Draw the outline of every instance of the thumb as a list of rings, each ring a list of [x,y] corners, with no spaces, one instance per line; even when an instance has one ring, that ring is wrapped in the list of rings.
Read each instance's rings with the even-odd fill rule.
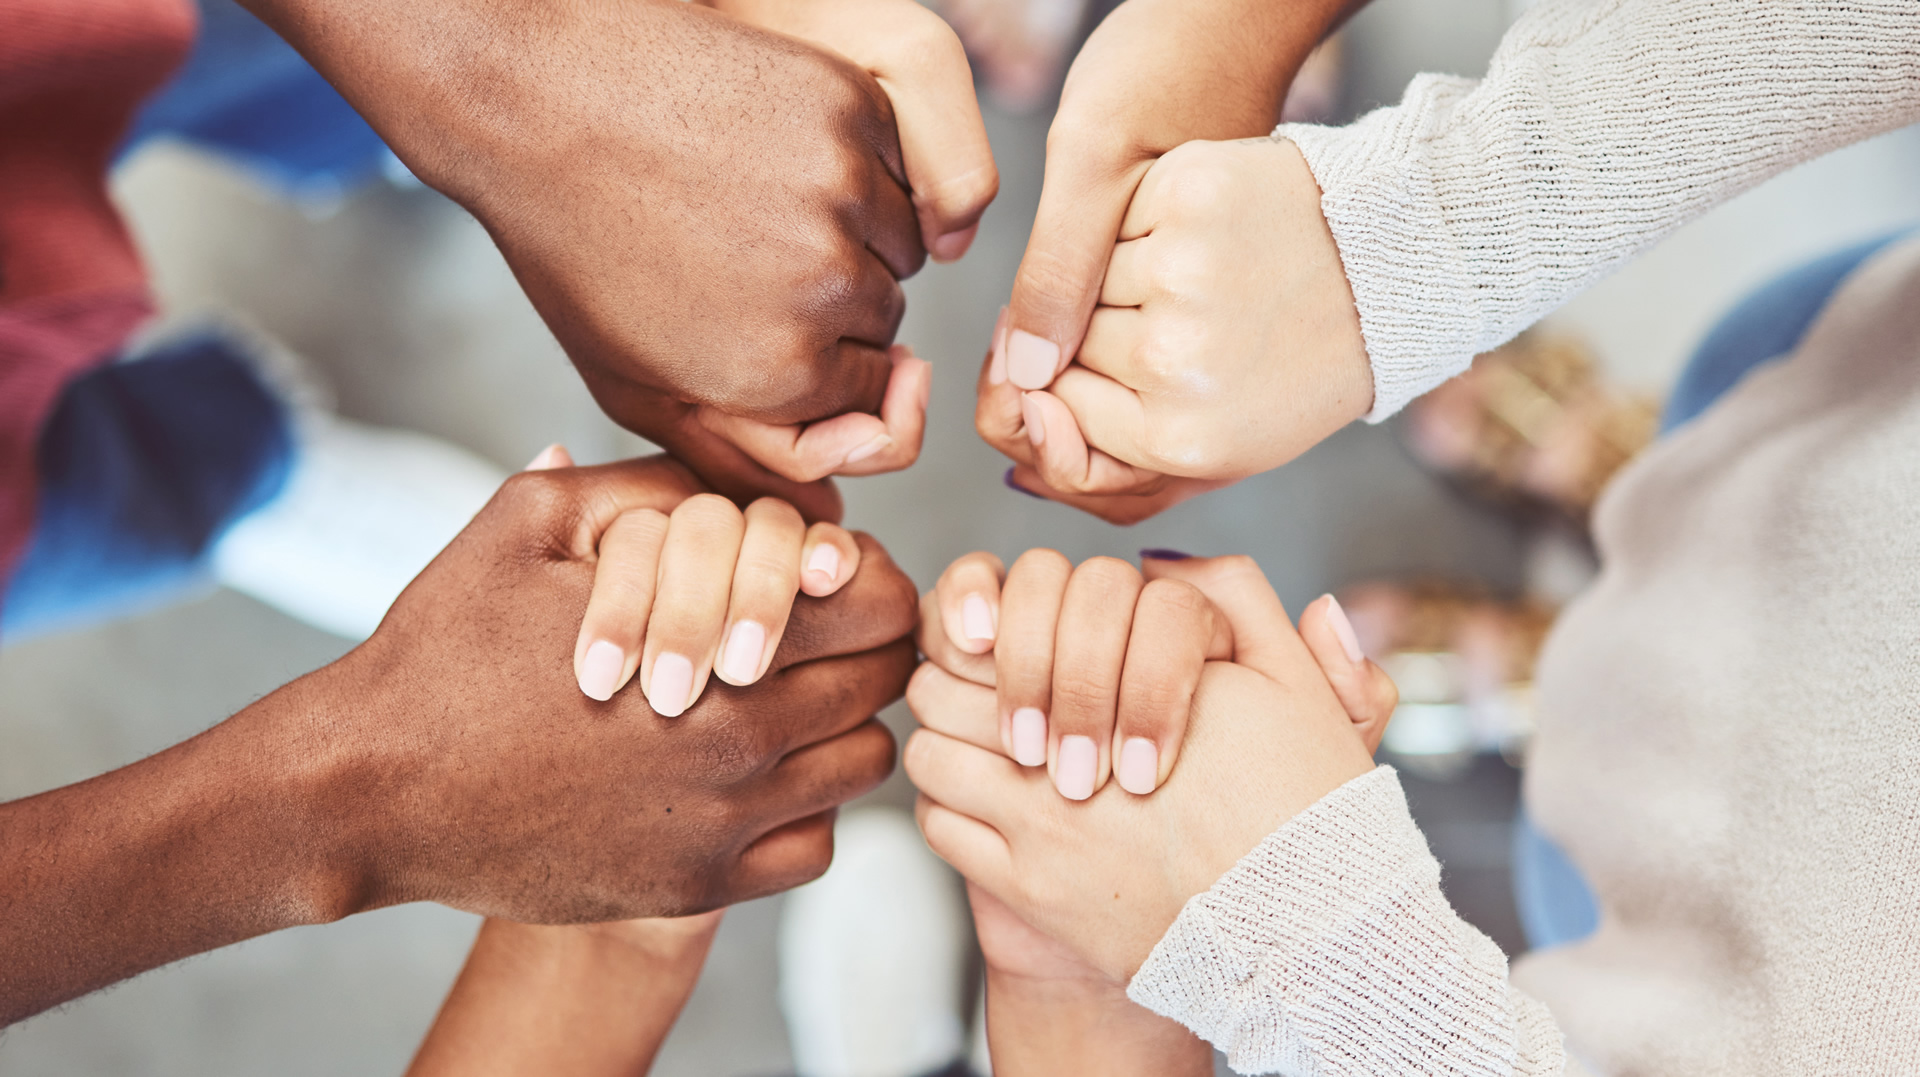
[[[944,35],[919,52],[911,70],[887,68],[875,72],[894,109],[909,186],[926,248],[936,262],[950,262],[963,256],[976,234],[980,217],[998,192],[999,180],[964,50],[945,24],[933,20]]]
[[[1041,197],[1029,243],[1017,273],[1009,309],[1009,328],[1005,350],[1007,379],[1024,391],[1045,388],[1071,362],[1085,335],[1123,219],[1137,185],[1152,162],[1115,162],[1100,154],[1082,154],[1069,147],[1050,145]]]

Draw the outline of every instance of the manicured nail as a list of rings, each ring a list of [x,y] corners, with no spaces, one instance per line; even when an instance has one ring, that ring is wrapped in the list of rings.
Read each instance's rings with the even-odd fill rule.
[[[1139,737],[1127,738],[1122,748],[1115,770],[1116,779],[1123,789],[1138,795],[1144,795],[1152,792],[1157,782],[1158,754],[1157,747],[1150,739]]]
[[[995,639],[996,631],[991,608],[982,595],[970,594],[963,601],[963,628],[968,640],[991,642]]]
[[[564,450],[557,442],[545,448],[528,464],[524,470],[531,471],[553,469],[560,466],[559,459]]]
[[[1180,561],[1191,559],[1192,555],[1175,550],[1160,548],[1147,548],[1139,551],[1139,556],[1143,559],[1166,561]]]
[[[1364,660],[1364,655],[1350,621],[1336,598],[1328,594],[1328,621],[1351,663],[1358,667]]]
[[[1093,795],[1097,760],[1096,746],[1089,736],[1069,735],[1062,738],[1059,746],[1055,777],[1056,789],[1069,800],[1084,800]]]
[[[1054,380],[1060,356],[1060,346],[1054,342],[1016,327],[1009,332],[1007,346],[1007,371],[1009,380],[1021,388],[1031,390],[1042,389]]]
[[[1014,710],[1011,719],[1011,736],[1014,760],[1020,765],[1031,767],[1044,765],[1046,761],[1046,749],[1047,733],[1045,716],[1038,708],[1026,707]]]
[[[1031,397],[1023,396],[1021,406],[1023,421],[1031,444],[1037,448],[1044,444],[1045,436],[1045,427],[1038,405]]]
[[[689,659],[676,653],[667,652],[655,656],[647,693],[650,705],[660,716],[672,718],[681,715],[690,704],[693,684],[693,668]]]
[[[1047,500],[1044,496],[1027,489],[1017,484],[1014,480],[1015,468],[1009,467],[1003,475],[1003,482],[1009,489],[1035,499],[1042,500]]]
[[[734,625],[728,636],[722,657],[722,669],[728,682],[745,685],[752,682],[759,674],[766,643],[766,629],[753,620],[742,620]],[[658,675],[658,661],[656,660],[656,679]]]
[[[1006,350],[1006,340],[1008,308],[1002,305],[995,323],[990,348],[991,358],[988,370],[988,379],[990,386],[1004,384],[1007,379]]]
[[[805,571],[823,574],[829,581],[836,580],[841,564],[841,553],[833,543],[822,542],[817,546],[809,557],[805,567]]]
[[[851,465],[879,453],[893,444],[893,439],[888,435],[883,433],[875,436],[850,451],[843,461],[843,466]]]
[[[929,254],[936,262],[949,262],[957,260],[967,251],[977,232],[978,222],[966,228],[944,234],[935,238],[929,247]]]
[[[606,701],[614,694],[625,668],[626,656],[620,647],[606,640],[596,640],[587,650],[582,660],[578,681],[582,692],[593,700]]]

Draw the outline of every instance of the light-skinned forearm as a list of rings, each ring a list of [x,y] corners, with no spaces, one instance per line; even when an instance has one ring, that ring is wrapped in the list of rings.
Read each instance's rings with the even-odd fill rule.
[[[1050,1077],[1071,1073],[1165,1077],[1212,1077],[1213,1050],[1185,1027],[1132,1003],[1119,988],[1095,989],[1078,982],[1045,981],[1002,975],[987,969],[987,1029],[994,1077]]]
[[[567,1074],[573,1077],[629,1077],[646,1072],[696,983],[719,920],[716,913],[680,921],[660,920],[577,926],[533,926],[492,919],[484,923],[467,962],[407,1074],[411,1077],[502,1077],[514,1074]]]
[[[332,921],[363,907],[368,888],[351,852],[358,847],[351,810],[343,808],[340,754],[326,744],[324,693],[310,678],[282,689],[227,721],[167,751],[100,777],[0,806],[0,1006],[1,1027],[116,981],[185,957],[290,926]]]

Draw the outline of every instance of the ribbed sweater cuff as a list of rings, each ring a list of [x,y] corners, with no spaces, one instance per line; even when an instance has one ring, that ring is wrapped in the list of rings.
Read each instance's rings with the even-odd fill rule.
[[[1558,1071],[1558,1036],[1547,1019],[1544,1045],[1532,1026],[1546,1017],[1537,1004],[1509,993],[1505,956],[1491,941],[1459,920],[1439,891],[1439,867],[1410,815],[1395,771],[1383,766],[1345,784],[1273,833],[1206,892],[1192,899],[1128,986],[1132,1000],[1183,1024],[1227,1053],[1230,1064],[1239,1072],[1479,1074]]]

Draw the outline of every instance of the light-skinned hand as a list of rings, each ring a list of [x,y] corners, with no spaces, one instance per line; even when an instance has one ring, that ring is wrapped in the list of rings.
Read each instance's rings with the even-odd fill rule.
[[[1062,796],[1082,801],[1104,787],[1110,775],[1130,794],[1151,794],[1173,772],[1185,737],[1190,708],[1205,665],[1233,655],[1232,627],[1209,596],[1221,572],[1218,559],[1189,559],[1163,551],[1143,551],[1140,569],[1114,558],[1094,557],[1076,566],[1056,551],[1035,548],[1022,555],[1008,571],[992,553],[972,553],[953,562],[923,599],[919,646],[928,661],[909,684],[908,701],[938,707],[956,678],[996,689],[1000,750],[1023,767],[1045,767]],[[1337,600],[1329,594],[1311,603],[1301,617],[1301,635],[1370,748],[1376,743],[1399,698],[1390,677],[1362,654]]]
[[[916,674],[913,705],[923,727],[909,740],[903,760],[922,796],[916,810],[929,845],[977,887],[1003,902],[1020,920],[1059,942],[1117,985],[1130,979],[1189,898],[1204,891],[1273,830],[1340,785],[1372,768],[1367,741],[1259,570],[1248,558],[1231,557],[1177,563],[1186,580],[1204,591],[1233,631],[1233,660],[1208,662],[1194,694],[1180,766],[1151,797],[1108,788],[1079,803],[1061,798],[1038,770],[1021,767],[1001,753],[996,694],[984,686],[941,672]],[[1203,646],[1206,639],[1195,626],[1191,646]]]

